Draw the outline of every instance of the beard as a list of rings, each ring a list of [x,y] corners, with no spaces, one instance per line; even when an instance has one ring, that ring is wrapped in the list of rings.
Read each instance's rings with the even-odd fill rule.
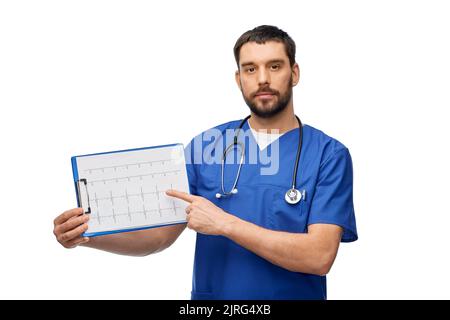
[[[292,76],[289,81],[288,86],[284,92],[282,93],[276,90],[272,89],[268,86],[259,88],[257,91],[252,93],[248,96],[245,95],[243,91],[242,92],[243,97],[246,103],[250,109],[252,113],[259,117],[264,118],[269,118],[274,116],[282,112],[287,106],[292,96]],[[268,92],[274,95],[278,100],[274,103],[270,101],[262,101],[262,106],[258,106],[254,100],[256,95],[261,92]],[[272,107],[268,105],[273,103]]]

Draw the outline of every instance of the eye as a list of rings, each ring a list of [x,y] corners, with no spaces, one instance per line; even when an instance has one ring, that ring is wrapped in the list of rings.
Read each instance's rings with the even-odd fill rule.
[[[274,64],[270,66],[270,69],[273,71],[279,70],[280,68],[280,64]]]
[[[246,72],[249,73],[254,73],[255,71],[255,67],[250,67],[246,69]]]

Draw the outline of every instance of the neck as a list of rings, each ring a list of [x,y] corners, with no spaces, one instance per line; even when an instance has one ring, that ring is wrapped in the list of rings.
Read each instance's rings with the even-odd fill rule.
[[[280,134],[298,127],[298,123],[294,113],[292,103],[290,103],[283,111],[269,118],[263,118],[259,117],[253,113],[251,113],[251,117],[248,121],[250,126],[257,131],[262,130],[266,130],[270,133],[270,130],[278,130]]]

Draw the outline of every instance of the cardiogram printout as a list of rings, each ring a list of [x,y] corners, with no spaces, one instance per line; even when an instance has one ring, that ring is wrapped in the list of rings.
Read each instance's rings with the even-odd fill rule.
[[[175,189],[189,193],[189,189],[184,154],[183,144],[167,145],[102,153],[72,157],[72,166],[76,189],[78,204],[87,213],[91,215],[88,224],[88,228],[84,236],[95,236],[113,233],[137,230],[186,222],[185,208],[188,204],[181,200],[170,197],[165,194],[166,189]]]

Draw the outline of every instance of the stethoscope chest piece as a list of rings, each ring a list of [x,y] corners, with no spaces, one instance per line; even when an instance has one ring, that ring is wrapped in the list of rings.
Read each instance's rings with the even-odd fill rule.
[[[285,197],[286,202],[290,204],[297,204],[302,198],[302,193],[300,193],[297,189],[293,188],[291,189],[290,189],[286,192]]]

